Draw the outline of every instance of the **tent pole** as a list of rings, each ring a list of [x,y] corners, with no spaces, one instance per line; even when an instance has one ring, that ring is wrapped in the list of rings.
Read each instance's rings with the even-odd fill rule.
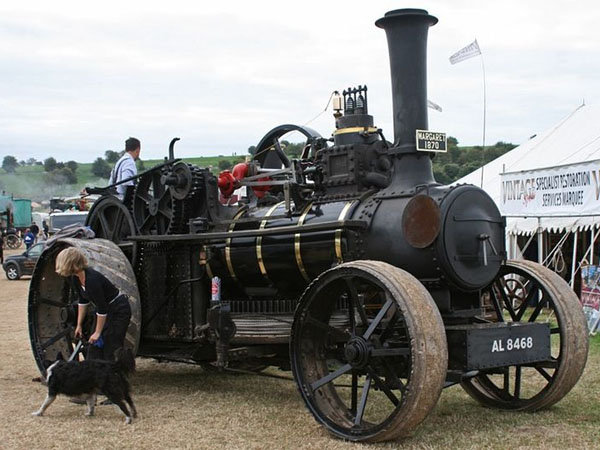
[[[591,229],[591,239],[590,250],[591,248],[590,257],[590,264],[593,265],[594,265],[594,251],[595,233],[595,229],[593,226]]]
[[[517,236],[516,234],[512,234],[511,237],[511,248],[512,252],[511,255],[511,259],[517,259],[517,246],[518,248],[517,241]]]
[[[570,284],[571,289],[573,289],[575,280],[576,268],[577,248],[578,234],[578,230],[576,230],[574,236],[573,248],[572,263],[572,273],[571,277]]]
[[[543,264],[543,232],[541,224],[541,217],[538,217],[538,247],[538,262],[539,264]]]

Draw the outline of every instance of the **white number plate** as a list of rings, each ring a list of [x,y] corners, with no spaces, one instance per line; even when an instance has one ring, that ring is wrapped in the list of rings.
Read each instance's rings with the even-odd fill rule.
[[[515,338],[497,339],[493,341],[492,346],[491,353],[499,352],[508,352],[522,350],[532,349],[534,346],[534,342],[533,337],[523,337],[519,338]]]

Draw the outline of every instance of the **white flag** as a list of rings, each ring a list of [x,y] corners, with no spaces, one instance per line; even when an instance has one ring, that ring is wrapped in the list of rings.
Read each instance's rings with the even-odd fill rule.
[[[428,106],[428,107],[437,111],[442,112],[442,107],[437,104],[431,101],[432,100],[427,100]]]
[[[449,60],[451,64],[455,64],[465,60],[481,54],[481,51],[477,42],[475,39],[472,43],[461,49],[450,57]]]

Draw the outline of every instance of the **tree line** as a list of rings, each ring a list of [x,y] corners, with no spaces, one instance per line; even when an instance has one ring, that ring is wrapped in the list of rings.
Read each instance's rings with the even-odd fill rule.
[[[470,173],[516,147],[514,144],[500,141],[492,146],[487,146],[483,152],[481,146],[465,147],[458,147],[458,140],[450,135],[447,140],[447,153],[436,153],[433,162],[433,171],[436,180],[443,184],[449,184]],[[3,158],[2,167],[6,173],[14,173],[19,166],[30,166],[39,165],[44,167],[46,182],[50,184],[77,184],[78,163],[72,160],[65,162],[59,162],[53,156],[39,162],[34,158],[18,161],[13,155],[8,155]],[[96,158],[90,167],[93,175],[99,178],[108,179],[115,164],[124,153],[111,150],[106,150],[103,157]],[[304,148],[304,143],[292,143],[283,139],[280,143],[286,154],[291,158],[299,158]],[[230,170],[233,165],[231,158],[227,159],[223,158],[218,161],[218,170]],[[145,169],[143,161],[137,160],[138,172]],[[256,147],[252,146],[248,148],[249,155],[254,155]],[[237,157],[240,162],[244,161],[244,157]]]

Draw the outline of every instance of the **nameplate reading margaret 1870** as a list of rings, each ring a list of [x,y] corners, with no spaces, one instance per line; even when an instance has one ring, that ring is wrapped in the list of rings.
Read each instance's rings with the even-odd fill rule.
[[[416,146],[418,151],[437,152],[447,152],[447,141],[445,133],[433,132],[425,130],[416,130]]]

